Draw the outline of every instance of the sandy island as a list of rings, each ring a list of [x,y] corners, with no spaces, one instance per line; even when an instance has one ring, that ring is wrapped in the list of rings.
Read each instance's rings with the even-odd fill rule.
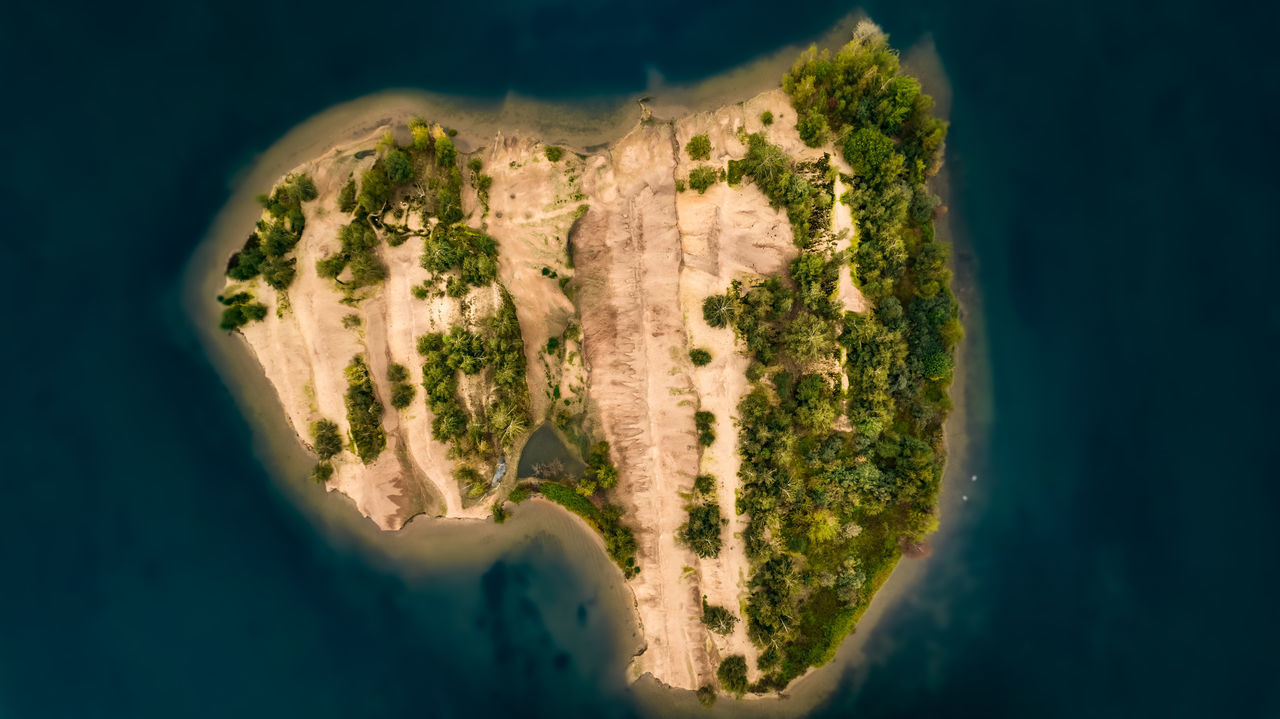
[[[498,280],[513,296],[525,345],[532,416],[541,422],[562,398],[582,403],[613,450],[620,477],[615,494],[637,536],[639,575],[629,581],[645,646],[635,659],[629,675],[688,690],[713,683],[721,657],[744,654],[754,680],[757,653],[741,621],[727,637],[712,633],[701,622],[702,600],[740,612],[747,598],[750,568],[741,537],[747,518],[733,511],[738,490],[735,409],[749,386],[744,373],[750,360],[730,332],[713,330],[702,320],[701,300],[732,282],[784,271],[798,253],[787,218],[752,184],[715,184],[703,194],[676,189],[695,164],[682,149],[692,136],[706,133],[713,149],[709,164],[721,168],[746,154],[741,133],[761,133],[797,160],[828,156],[842,171],[849,172],[832,147],[808,148],[800,141],[790,100],[780,88],[712,111],[662,117],[646,108],[632,129],[616,141],[550,162],[541,139],[531,132],[473,138],[462,162],[477,156],[493,179],[486,208],[471,186],[462,195],[469,224],[482,227],[499,245]],[[380,291],[353,307],[313,270],[316,261],[333,252],[339,227],[350,219],[336,207],[343,184],[374,163],[369,151],[386,130],[404,131],[402,112],[360,127],[356,136],[293,168],[313,178],[320,196],[304,206],[307,223],[295,253],[300,271],[284,299],[258,279],[251,283],[268,316],[239,330],[281,402],[285,417],[305,445],[314,420],[329,417],[347,434],[344,369],[356,353],[368,356],[379,397],[390,396],[386,368],[393,362],[409,367],[411,383],[421,384],[422,368],[414,343],[424,332],[443,332],[462,318],[451,304],[415,298],[409,290],[429,276],[420,264],[421,240],[378,249],[389,273]],[[512,470],[498,491],[469,504],[451,475],[454,464],[447,447],[432,437],[430,411],[419,398],[409,408],[384,414],[387,450],[367,466],[346,449],[336,459],[328,489],[350,496],[357,509],[382,529],[397,530],[417,515],[484,521],[518,478]],[[717,497],[728,521],[717,558],[700,559],[676,539],[694,477],[707,472],[718,478]],[[720,420],[718,437],[710,447],[699,447],[692,418],[694,409],[711,410]],[[849,246],[855,232],[848,207],[836,202],[831,217],[837,252]],[[572,321],[582,326],[581,340],[549,363],[543,347]],[[845,265],[839,280],[839,301],[849,311],[868,309]],[[500,301],[496,292],[473,291],[467,311],[483,316]],[[705,367],[693,367],[687,350],[706,347],[714,359]],[[573,299],[543,268],[574,279]],[[772,125],[759,120],[764,111],[772,112]]]

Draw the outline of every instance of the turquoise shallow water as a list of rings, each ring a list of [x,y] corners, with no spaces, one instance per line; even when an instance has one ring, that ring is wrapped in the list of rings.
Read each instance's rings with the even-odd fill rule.
[[[3,430],[8,450],[0,510],[0,716],[631,716],[648,710],[623,683],[626,646],[598,558],[569,524],[510,541],[477,538],[472,564],[367,547],[362,535],[272,479],[253,450],[251,425],[208,360],[182,308],[181,269],[245,166],[293,125],[335,103],[394,86],[491,96],[511,90],[560,98],[644,90],[649,71],[693,81],[824,29],[855,8],[826,2],[780,9],[774,4],[497,2],[482,16],[469,6],[360,8],[317,2],[270,5],[27,6],[10,8],[0,36],[9,106],[0,194],[8,220],[0,260],[7,273]],[[1279,260],[1269,211],[1276,189],[1271,9],[1108,3],[1045,6],[1000,2],[869,3],[865,8],[903,46],[929,32],[953,87],[948,163],[958,264],[981,308],[966,399],[973,430],[934,552],[872,630],[832,696],[815,711],[822,716],[1271,716],[1280,713],[1271,615],[1277,492],[1270,449],[1278,387],[1271,367],[1280,329],[1270,270]]]

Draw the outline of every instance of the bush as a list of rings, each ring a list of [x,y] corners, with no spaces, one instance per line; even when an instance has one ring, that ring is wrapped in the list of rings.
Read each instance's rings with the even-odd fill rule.
[[[719,176],[715,168],[709,165],[700,165],[692,170],[689,176],[688,185],[693,189],[702,194],[709,188],[717,182]]]
[[[563,149],[559,147],[549,145],[545,147],[544,152],[547,159],[554,163],[559,161],[563,154]]]
[[[768,126],[772,124],[774,119],[772,112],[768,110],[766,110],[761,114],[760,119],[763,125]]]
[[[708,136],[705,134],[700,134],[692,137],[686,145],[686,150],[689,156],[693,160],[708,160],[710,156],[711,146]]]
[[[711,362],[712,356],[707,350],[699,348],[694,348],[689,351],[689,356],[692,363],[696,366],[700,367],[705,366]]]
[[[715,488],[715,479],[713,475],[707,474],[700,474],[695,477],[693,488],[695,492],[705,495],[712,493]]]
[[[717,677],[722,687],[727,691],[739,697],[745,693],[748,687],[747,674],[747,667],[745,657],[741,655],[731,655],[723,660],[717,670]]]

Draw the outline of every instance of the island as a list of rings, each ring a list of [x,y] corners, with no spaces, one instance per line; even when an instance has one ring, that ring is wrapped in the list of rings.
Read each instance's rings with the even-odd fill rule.
[[[776,89],[713,111],[661,119],[645,109],[637,126],[605,147],[577,149],[545,144],[535,137],[499,134],[464,152],[451,129],[424,117],[389,127],[303,163],[259,197],[262,215],[226,263],[220,327],[241,336],[278,395],[284,418],[315,457],[313,479],[351,498],[360,512],[388,531],[418,516],[501,522],[525,501],[554,501],[592,527],[631,588],[645,644],[631,670],[713,702],[718,694],[772,693],[830,659],[902,556],[926,551],[925,538],[936,528],[955,347],[962,335],[946,243],[935,236],[934,220],[945,209],[928,184],[940,167],[946,125],[879,28],[863,22],[839,51],[803,53]]]

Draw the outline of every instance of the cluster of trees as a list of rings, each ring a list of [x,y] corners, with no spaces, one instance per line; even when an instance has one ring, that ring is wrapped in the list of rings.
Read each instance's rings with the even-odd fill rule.
[[[312,479],[318,482],[324,482],[331,478],[333,471],[331,459],[342,451],[343,444],[337,424],[330,420],[323,418],[311,424],[313,448],[318,458],[318,462],[312,472]]]
[[[409,382],[409,375],[408,368],[398,363],[391,363],[388,368],[387,377],[392,384],[390,403],[395,409],[405,409],[411,404],[416,393],[416,389],[413,384]]]
[[[802,248],[808,247],[814,238],[829,227],[834,178],[827,158],[808,163],[798,163],[791,160],[780,146],[770,144],[761,132],[747,136],[747,154],[743,159],[729,161],[728,178],[729,184],[736,184],[744,178],[751,179],[769,199],[774,207],[785,209],[793,230],[795,244]]]
[[[704,320],[712,327],[732,326],[761,365],[769,366],[783,360],[785,355],[800,365],[808,365],[836,357],[838,353],[836,338],[840,325],[840,309],[829,297],[835,286],[837,260],[826,260],[816,254],[805,254],[792,263],[794,288],[781,276],[770,276],[746,288],[738,281],[733,282],[726,293],[705,298],[702,306]],[[803,302],[794,302],[798,295]]]
[[[694,418],[695,422],[695,428],[698,434],[698,441],[701,446],[709,446],[714,443],[716,437],[714,429],[715,423],[715,416],[713,412],[700,410],[695,412]]]
[[[468,168],[471,172],[471,185],[477,194],[477,198],[486,211],[489,209],[490,191],[493,181],[493,177],[482,172],[483,166],[482,160],[477,156],[468,161]]]
[[[819,54],[814,46],[800,56],[782,82],[798,114],[803,139],[816,146],[826,140],[821,129],[836,136],[838,145],[843,145],[856,133],[871,129],[885,137],[896,138],[907,179],[913,182],[922,181],[936,170],[947,124],[933,115],[934,103],[931,97],[923,93],[919,81],[900,72],[898,53],[889,46],[888,38],[871,24],[863,24],[856,29],[853,39],[833,56],[827,50]]]
[[[234,280],[248,280],[261,275],[270,287],[279,290],[287,289],[296,274],[296,258],[289,256],[301,237],[306,222],[301,204],[315,199],[318,194],[313,180],[307,174],[290,174],[267,195],[260,195],[257,199],[264,209],[267,216],[258,221],[255,232],[248,237],[241,250],[233,254],[228,262],[226,274]]]
[[[225,306],[221,316],[219,327],[224,330],[232,331],[253,321],[259,321],[266,317],[267,308],[264,304],[254,301],[253,295],[247,292],[241,292],[228,296],[218,295],[218,301]]]
[[[591,497],[600,490],[606,490],[614,488],[618,482],[619,472],[610,457],[610,447],[607,441],[600,441],[593,444],[588,454],[587,467],[577,485],[577,491],[584,496]]]
[[[356,355],[346,369],[345,374],[348,386],[345,396],[345,401],[353,446],[358,457],[366,464],[372,462],[385,447],[386,437],[381,422],[384,409],[376,394],[368,365],[362,356]]]
[[[481,287],[489,285],[495,280],[497,272],[497,246],[493,238],[482,232],[466,226],[437,224],[426,239],[421,263],[423,268],[438,276],[457,270],[457,278],[466,285]]]
[[[337,252],[317,261],[316,270],[321,277],[337,279],[344,269],[350,266],[352,277],[349,283],[339,282],[350,289],[356,289],[381,283],[386,277],[387,269],[377,254],[378,234],[367,222],[357,220],[343,226],[338,233],[340,247]]]
[[[742,490],[738,508],[750,517],[744,540],[754,568],[745,616],[749,637],[760,647],[761,689],[780,688],[810,666],[828,661],[897,559],[903,543],[917,541],[936,526],[935,509],[942,468],[942,424],[948,409],[953,350],[961,334],[947,263],[947,246],[934,238],[932,220],[938,201],[922,185],[936,169],[945,125],[931,116],[932,103],[913,79],[898,74],[897,57],[881,34],[861,27],[852,42],[833,57],[807,52],[783,82],[800,117],[797,130],[811,146],[834,140],[853,169],[845,201],[853,207],[860,241],[853,259],[856,278],[874,309],[865,315],[842,313],[832,299],[841,258],[806,251],[792,264],[788,278],[771,277],[745,290],[738,284],[704,302],[704,318],[714,327],[733,327],[757,359],[747,374],[754,385],[739,405]],[[790,203],[807,197],[800,182],[779,179],[794,164],[762,139],[748,139],[749,157],[729,172],[751,177],[776,204],[786,204],[798,240],[812,237],[814,214]],[[849,388],[844,394],[832,361],[843,348]],[[854,431],[836,431],[838,417],[846,411]],[[828,193],[811,195],[817,203]]]
[[[687,508],[688,518],[678,531],[677,538],[692,550],[698,557],[709,558],[717,557],[722,547],[722,526],[728,521],[723,518],[719,505],[713,497],[696,495]]]
[[[523,340],[513,301],[509,293],[502,290],[502,303],[496,314],[484,321],[481,332],[474,332],[462,326],[453,326],[449,332],[423,335],[418,342],[418,352],[423,358],[423,385],[433,416],[433,435],[440,441],[452,443],[455,453],[461,457],[484,459],[515,442],[529,428],[529,401]],[[458,372],[469,375],[484,374],[485,385],[491,390],[479,416],[472,417],[458,397]]]

